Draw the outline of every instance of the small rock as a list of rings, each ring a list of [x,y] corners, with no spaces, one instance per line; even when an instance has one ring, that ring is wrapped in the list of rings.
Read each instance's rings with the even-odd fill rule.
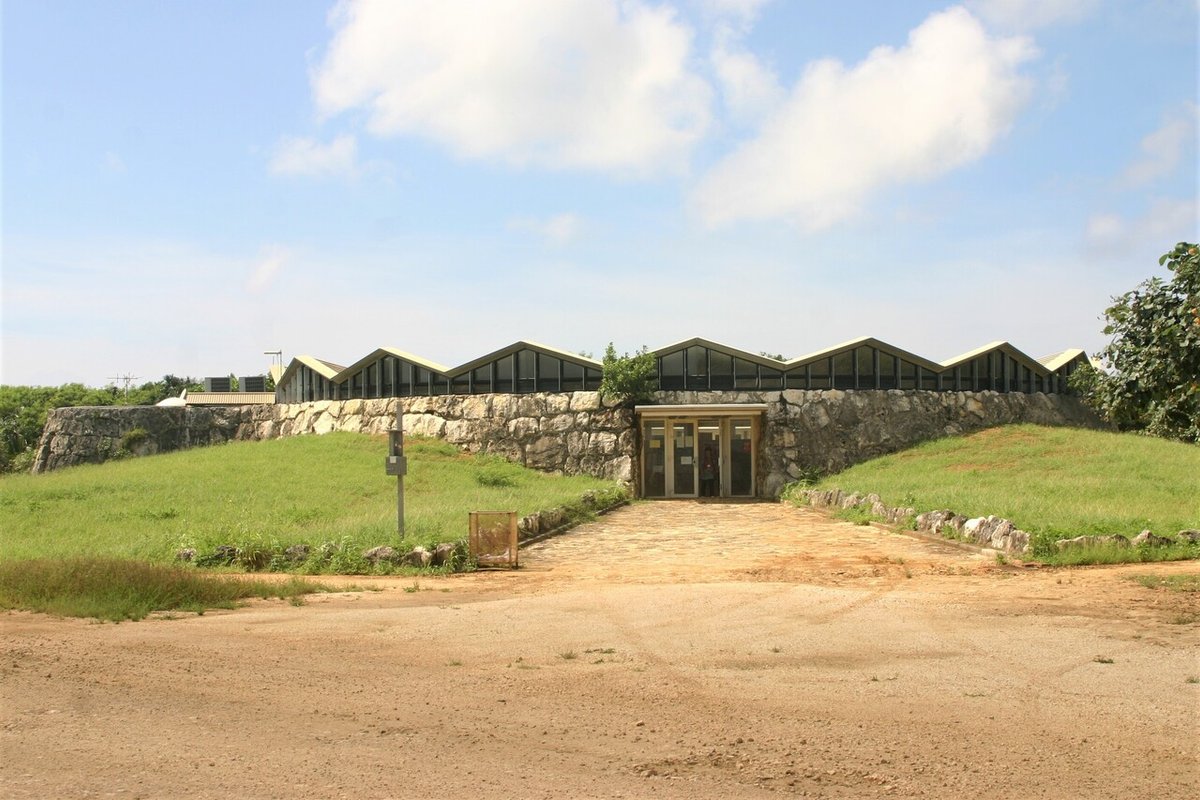
[[[297,563],[307,560],[311,551],[310,545],[304,544],[297,544],[287,547],[284,551],[285,556],[290,562]]]
[[[1200,530],[1192,529],[1186,529],[1178,532],[1176,537],[1179,541],[1191,544],[1194,544],[1200,542]]]
[[[363,553],[363,558],[373,564],[377,564],[382,561],[394,561],[396,558],[396,550],[390,546],[384,545],[371,548]]]
[[[451,543],[439,543],[435,548],[432,554],[430,562],[432,566],[442,566],[451,563],[455,549],[455,545]]]
[[[1165,546],[1175,543],[1167,538],[1154,535],[1149,529],[1142,531],[1130,541],[1133,546]]]
[[[432,560],[432,553],[422,546],[418,546],[403,556],[403,559],[406,564],[417,567],[426,567],[430,565]]]

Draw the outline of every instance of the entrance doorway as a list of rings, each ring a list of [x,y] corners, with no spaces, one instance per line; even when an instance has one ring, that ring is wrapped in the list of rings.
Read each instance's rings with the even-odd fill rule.
[[[713,497],[754,497],[756,481],[757,434],[760,415],[746,413],[754,409],[737,407],[738,414],[687,417],[671,415],[667,407],[639,407],[642,438],[642,496],[648,498]],[[710,410],[700,406],[697,410]]]

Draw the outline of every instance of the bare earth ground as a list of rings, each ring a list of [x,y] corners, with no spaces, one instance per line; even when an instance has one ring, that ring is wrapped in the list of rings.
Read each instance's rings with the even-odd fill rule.
[[[302,606],[260,601],[239,610],[115,625],[24,614],[0,616],[0,795],[7,797],[373,798],[402,797],[695,797],[1192,798],[1200,796],[1200,683],[1200,602],[1195,594],[1146,589],[1128,576],[1198,572],[1195,563],[1060,570],[1004,566],[993,557],[872,527],[855,527],[781,504],[642,503],[523,551],[523,570],[432,579],[355,579],[383,591],[315,596]]]

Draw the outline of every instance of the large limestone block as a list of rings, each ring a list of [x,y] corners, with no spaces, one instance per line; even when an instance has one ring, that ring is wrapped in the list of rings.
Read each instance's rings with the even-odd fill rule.
[[[430,414],[420,413],[422,414],[406,414],[403,419],[405,434],[433,438],[440,438],[445,431],[446,421],[440,417]]]
[[[561,413],[546,418],[541,421],[541,429],[547,432],[556,433],[562,433],[573,428],[576,420],[575,415],[568,413]]]
[[[540,424],[538,419],[527,417],[519,417],[508,421],[507,430],[510,436],[519,439],[524,439],[529,437],[538,433],[540,429]]]
[[[571,411],[596,411],[600,409],[601,405],[598,392],[592,391],[579,391],[571,394],[569,407]]]
[[[546,413],[552,415],[564,414],[570,410],[571,393],[550,393],[545,396],[545,403]]]
[[[486,395],[479,395],[465,397],[458,411],[465,420],[479,420],[488,418],[491,414],[491,408],[490,397]]]

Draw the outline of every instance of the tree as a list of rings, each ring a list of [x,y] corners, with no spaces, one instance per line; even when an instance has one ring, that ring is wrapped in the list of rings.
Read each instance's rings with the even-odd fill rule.
[[[607,346],[602,363],[603,375],[599,392],[602,399],[612,399],[622,403],[630,403],[650,398],[656,387],[657,365],[655,356],[644,346],[633,354],[617,355],[613,344],[610,342]]]
[[[1200,248],[1195,244],[1182,242],[1158,261],[1174,274],[1167,283],[1154,276],[1120,297],[1106,311],[1104,333],[1113,339],[1099,354],[1106,369],[1080,378],[1079,385],[1088,401],[1122,429],[1143,430],[1152,435],[1200,444]]]

